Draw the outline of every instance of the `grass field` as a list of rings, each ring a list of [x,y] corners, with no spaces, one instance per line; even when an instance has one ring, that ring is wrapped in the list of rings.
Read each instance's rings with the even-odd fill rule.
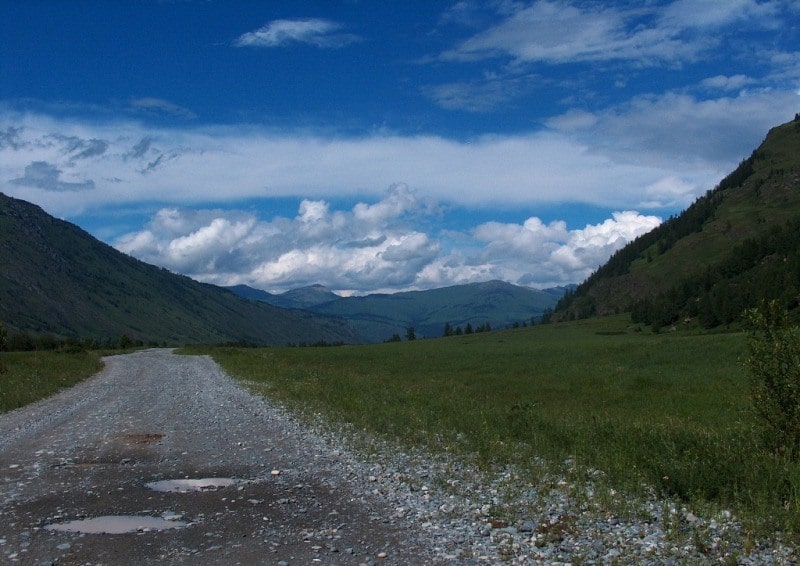
[[[348,423],[403,445],[467,454],[488,468],[512,463],[534,473],[537,456],[557,467],[570,458],[584,469],[601,469],[612,486],[636,494],[645,485],[659,493],[699,506],[732,509],[760,531],[800,532],[800,470],[797,465],[782,464],[761,449],[759,433],[748,396],[748,378],[738,361],[746,354],[744,337],[739,333],[705,334],[635,332],[625,316],[609,318],[434,340],[331,348],[213,349],[209,352],[231,374],[260,384],[259,388],[297,411],[323,414],[334,421]]]
[[[97,353],[84,352],[35,351],[33,352],[0,352],[0,412],[6,412],[51,395],[62,389],[73,385],[99,371],[103,365]]]

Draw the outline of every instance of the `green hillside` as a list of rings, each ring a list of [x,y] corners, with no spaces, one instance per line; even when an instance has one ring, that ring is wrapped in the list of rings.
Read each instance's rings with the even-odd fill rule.
[[[281,345],[302,342],[355,342],[356,337],[349,325],[341,319],[282,309],[260,302],[246,300],[218,287],[201,283],[134,259],[97,240],[76,226],[49,216],[38,206],[0,194],[0,318],[11,331],[54,334],[71,337],[104,339],[117,338],[124,334],[135,340],[173,344],[236,341]]]
[[[561,300],[557,308],[556,319],[569,319],[631,311],[636,320],[658,326],[698,319],[703,326],[710,327],[735,321],[743,309],[754,305],[762,298],[779,298],[790,308],[796,307],[800,278],[800,248],[798,224],[800,220],[800,119],[799,115],[793,121],[772,129],[762,144],[715,188],[698,199],[683,213],[666,221],[656,229],[642,236],[615,254],[574,292]]]
[[[405,336],[407,328],[413,327],[417,337],[441,337],[446,324],[465,330],[468,324],[474,329],[487,324],[493,329],[503,328],[515,324],[530,323],[532,319],[539,319],[545,310],[554,306],[557,298],[551,293],[518,286],[500,281],[490,281],[422,291],[416,291],[343,298],[312,307],[314,312],[346,318],[358,331],[360,335],[373,342],[386,340],[395,334]]]

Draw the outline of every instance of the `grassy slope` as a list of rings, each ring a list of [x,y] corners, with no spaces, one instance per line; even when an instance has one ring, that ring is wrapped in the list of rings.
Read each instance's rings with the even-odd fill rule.
[[[753,164],[754,174],[737,190],[723,191],[723,199],[713,219],[706,224],[701,232],[692,235],[676,245],[663,259],[668,262],[685,257],[686,271],[692,271],[721,261],[730,248],[741,241],[758,233],[767,227],[783,223],[800,215],[800,193],[797,176],[800,172],[800,122],[791,122],[770,131],[764,143],[755,153]],[[636,269],[645,270],[645,262],[640,262]],[[670,272],[662,267],[655,271]]]
[[[600,315],[627,308],[632,299],[638,299],[664,291],[679,283],[686,276],[704,269],[721,261],[734,245],[749,237],[754,237],[766,228],[783,223],[800,215],[800,121],[795,120],[771,130],[763,143],[753,154],[753,174],[740,186],[721,191],[717,196],[721,199],[713,217],[705,223],[702,229],[683,238],[663,254],[658,254],[658,243],[653,244],[631,263],[629,273],[597,281],[587,293],[596,301]]]
[[[0,412],[9,411],[49,396],[94,374],[102,369],[103,365],[98,354],[83,351],[72,353],[47,351],[45,352],[0,352]]]
[[[434,449],[476,454],[486,465],[513,463],[526,467],[539,455],[557,466],[567,457],[574,457],[580,464],[605,471],[613,485],[635,491],[645,482],[660,492],[695,503],[732,508],[763,529],[780,528],[797,533],[800,523],[800,470],[795,466],[781,466],[759,448],[758,434],[747,393],[747,379],[738,361],[746,348],[742,334],[655,334],[631,331],[626,317],[612,317],[461,337],[357,347],[257,350],[215,349],[211,354],[233,375],[263,383],[268,394],[301,410],[313,411],[404,443]]]

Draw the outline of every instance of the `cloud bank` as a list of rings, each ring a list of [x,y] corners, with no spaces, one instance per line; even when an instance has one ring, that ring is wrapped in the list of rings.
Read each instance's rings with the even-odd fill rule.
[[[170,203],[229,202],[236,199],[288,197],[318,199],[338,197],[380,197],[384,187],[399,181],[438,201],[468,206],[536,204],[571,202],[621,209],[682,209],[726,174],[761,141],[767,129],[794,116],[798,99],[796,91],[741,91],[707,101],[678,92],[632,98],[629,102],[600,111],[571,110],[547,120],[547,128],[529,133],[479,136],[465,141],[434,135],[407,135],[384,133],[345,137],[244,126],[214,126],[161,129],[122,119],[101,123],[0,109],[0,191],[35,202],[57,215],[74,215],[94,207],[145,201]]]
[[[540,288],[583,280],[613,252],[659,224],[661,219],[628,211],[614,213],[613,217],[599,224],[571,230],[561,221],[545,224],[534,216],[522,224],[484,223],[458,234],[420,230],[420,218],[436,214],[438,207],[419,198],[408,186],[400,184],[392,186],[380,201],[371,204],[360,202],[348,210],[333,210],[325,200],[303,200],[295,216],[262,219],[250,212],[161,208],[144,229],[124,235],[115,244],[118,249],[136,257],[207,282],[222,285],[244,284],[277,292],[317,282],[340,292],[391,292],[497,279]]]

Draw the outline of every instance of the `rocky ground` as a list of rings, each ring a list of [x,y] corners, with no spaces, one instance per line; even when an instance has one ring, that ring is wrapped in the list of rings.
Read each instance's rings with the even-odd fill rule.
[[[321,420],[316,427],[301,423],[286,411],[235,383],[207,357],[176,356],[166,349],[107,358],[105,371],[60,395],[0,417],[0,558],[11,564],[128,564],[157,563],[222,564],[546,564],[795,563],[795,549],[776,540],[761,543],[748,539],[730,513],[707,518],[658,498],[630,501],[590,478],[573,479],[568,461],[561,476],[544,471],[532,479],[507,468],[492,474],[477,471],[469,462],[444,455],[405,452],[351,431],[335,430]]]

